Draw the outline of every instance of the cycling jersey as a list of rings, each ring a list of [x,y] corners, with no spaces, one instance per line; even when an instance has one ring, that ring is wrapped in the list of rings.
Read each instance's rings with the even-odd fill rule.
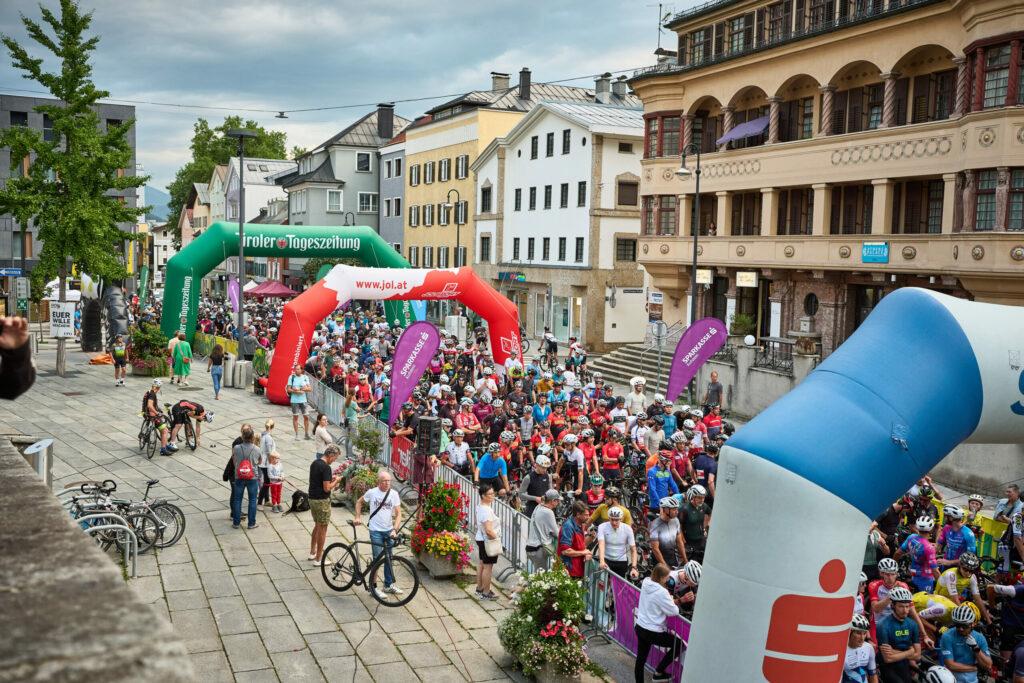
[[[958,595],[962,597],[967,597],[968,593],[973,596],[980,595],[979,588],[976,576],[972,574],[965,576],[961,575],[958,567],[952,567],[941,574],[937,582],[936,589],[936,594],[945,597],[951,597],[954,595]]]
[[[939,568],[936,560],[934,547],[927,539],[917,534],[911,534],[899,548],[910,557],[912,575],[927,578],[933,577],[933,570]]]
[[[994,585],[995,593],[1010,598],[1001,605],[1000,618],[1005,630],[1009,628],[1017,630],[1024,630],[1024,585],[1019,584],[1012,586]]]
[[[901,581],[896,581],[892,588],[887,588],[881,578],[870,583],[868,587],[869,595],[869,599],[872,604],[885,600],[893,589],[897,587],[908,588],[907,584]],[[878,612],[872,611],[873,621],[880,622],[883,618],[892,614],[892,606],[890,601],[890,604]]]
[[[464,442],[460,445],[452,442],[449,443],[445,452],[448,456],[448,460],[452,465],[457,467],[462,465],[468,461],[469,445]]]
[[[601,467],[605,470],[620,470],[620,465],[618,458],[623,454],[623,448],[620,443],[613,441],[605,444],[602,449],[602,454]],[[605,460],[604,458],[610,458],[612,461]]]
[[[880,621],[877,627],[877,641],[879,645],[889,645],[894,650],[902,652],[912,649],[919,640],[920,636],[920,630],[914,619],[908,615],[904,620],[898,620],[893,614]],[[895,675],[896,679],[905,672],[909,672],[909,660],[902,660],[892,663],[882,663],[883,677],[886,668],[899,673]]]
[[[954,530],[951,525],[945,525],[939,533],[937,540],[937,545],[944,546],[943,559],[952,560],[958,559],[965,552],[976,552],[976,539],[973,533],[965,526],[961,526],[960,530]]]
[[[174,424],[183,424],[188,418],[188,413],[191,412],[197,417],[202,416],[205,412],[203,406],[197,403],[186,400],[181,400],[172,407],[171,411]]]
[[[150,416],[152,416],[160,414],[157,392],[150,390],[144,396],[142,404],[142,411]],[[149,406],[151,400],[152,404],[152,407]]]
[[[650,468],[647,473],[648,482],[649,508],[657,510],[660,506],[659,502],[661,498],[666,497],[672,493],[679,493],[679,490],[670,471],[659,466]]]
[[[701,485],[710,493],[711,489],[709,484],[710,476],[717,475],[717,463],[713,457],[702,453],[693,461],[693,465],[697,481]]]
[[[952,622],[952,613],[956,606],[951,600],[945,597],[937,595],[919,592],[914,594],[913,599],[913,604],[914,608],[922,619],[933,620],[943,624],[948,624]]]
[[[973,648],[966,643],[965,636],[959,633],[958,629],[952,628],[943,633],[938,644],[941,663],[947,666],[950,661],[969,666],[976,666],[976,660]],[[957,672],[956,679],[957,683],[977,683],[978,679],[976,670],[967,672]],[[983,634],[976,630],[972,630],[969,635],[973,636],[977,646],[981,648],[982,652],[988,653],[988,643]]]
[[[499,456],[496,460],[488,455],[488,457],[482,459],[482,461],[479,465],[479,476],[480,480],[486,480],[498,478],[502,475],[507,475],[507,466],[506,461]]]
[[[875,663],[875,653],[873,647],[867,643],[863,643],[859,648],[847,647],[843,673],[843,677],[840,683],[867,683],[869,675],[873,676],[878,674]]]
[[[455,424],[458,429],[470,429],[478,427],[480,423],[476,416],[471,413],[461,412],[455,418]]]
[[[605,493],[603,489],[591,489],[586,492],[586,497],[587,503],[592,513],[604,502],[605,497]]]

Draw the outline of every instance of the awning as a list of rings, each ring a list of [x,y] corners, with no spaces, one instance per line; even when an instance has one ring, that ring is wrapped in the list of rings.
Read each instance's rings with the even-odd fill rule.
[[[250,280],[244,285],[243,290],[244,292],[248,292],[258,286],[258,283],[252,280]]]
[[[725,144],[729,142],[761,134],[768,127],[770,117],[768,115],[740,124],[736,126],[722,137],[716,141],[716,146]]]

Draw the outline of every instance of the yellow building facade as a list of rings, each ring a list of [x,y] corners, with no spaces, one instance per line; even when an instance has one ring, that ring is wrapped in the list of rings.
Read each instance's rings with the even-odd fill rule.
[[[825,355],[852,333],[885,294],[900,286],[919,286],[981,301],[1024,305],[1024,90],[1021,46],[1024,41],[1024,0],[720,0],[680,14],[667,25],[678,37],[676,53],[631,77],[630,85],[643,101],[646,123],[641,179],[642,223],[638,257],[665,296],[665,321],[686,320],[696,229],[697,315],[738,322],[760,338],[790,337],[790,331],[811,332]],[[696,170],[700,151],[699,212],[695,176],[676,175],[682,150],[687,149],[687,169]],[[755,135],[720,145],[716,141],[746,122]]]

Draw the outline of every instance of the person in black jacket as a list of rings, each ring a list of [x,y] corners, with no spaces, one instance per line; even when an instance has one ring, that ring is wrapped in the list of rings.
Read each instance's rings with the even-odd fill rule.
[[[28,321],[24,318],[15,317],[0,317],[0,398],[13,400],[28,390],[34,382],[36,373],[30,350]]]

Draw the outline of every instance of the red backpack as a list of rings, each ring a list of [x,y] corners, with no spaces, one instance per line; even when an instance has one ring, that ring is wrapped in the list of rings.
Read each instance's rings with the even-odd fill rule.
[[[246,480],[251,480],[255,478],[254,468],[252,466],[248,458],[245,458],[239,465],[237,470],[236,477],[237,479]]]

